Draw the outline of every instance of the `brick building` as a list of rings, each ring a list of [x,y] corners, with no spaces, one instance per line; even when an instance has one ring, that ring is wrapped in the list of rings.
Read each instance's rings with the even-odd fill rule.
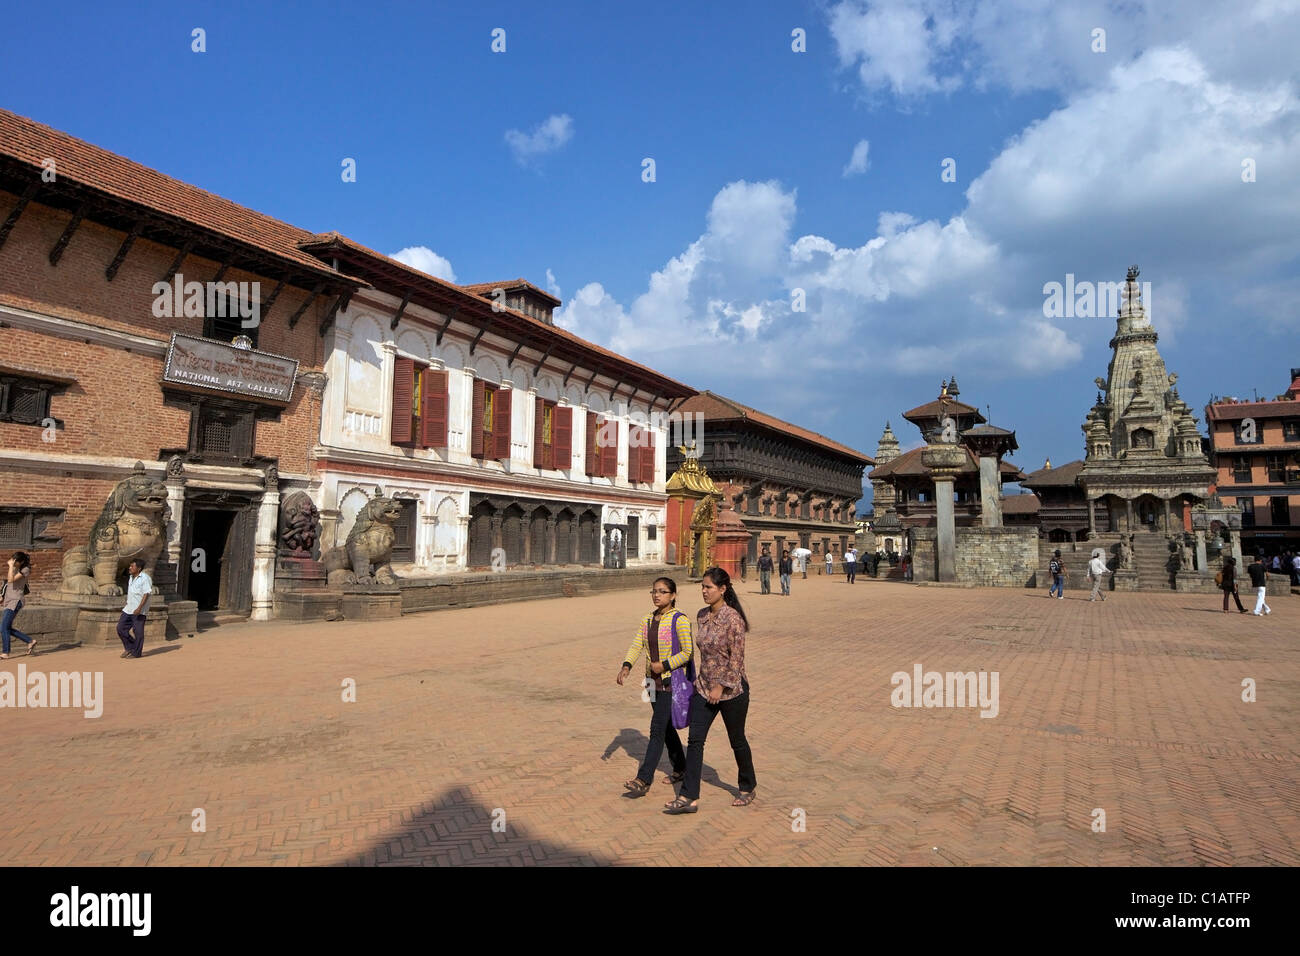
[[[783,548],[806,547],[819,556],[827,552],[844,553],[856,533],[856,502],[862,495],[863,468],[875,463],[870,457],[830,439],[706,390],[673,407],[674,414],[699,417],[703,424],[703,441],[699,448],[701,462],[720,491],[728,497],[751,535],[746,561],[752,567],[765,543],[777,557]],[[681,467],[682,455],[675,445],[668,448],[669,474]]]
[[[0,467],[7,476],[0,494],[0,549],[24,548],[32,554],[37,592],[58,586],[64,549],[84,543],[115,485],[141,461],[146,474],[166,480],[171,511],[168,542],[154,578],[162,590],[197,600],[201,608],[220,607],[270,616],[278,494],[310,482],[310,456],[319,428],[323,357],[322,327],[361,282],[336,272],[297,246],[311,235],[10,112],[0,110],[0,294]],[[273,387],[230,375],[214,386],[185,373],[185,355],[198,362],[259,363],[280,380]],[[233,301],[246,290],[258,303],[258,323],[247,327]],[[186,293],[190,282],[221,282],[212,295]],[[181,282],[181,303],[155,289]],[[254,349],[234,349],[230,341],[247,334]],[[202,572],[189,557],[197,547],[203,551]]]
[[[1227,504],[1235,504],[1242,509],[1242,547],[1247,555],[1262,550],[1269,554],[1300,548],[1300,368],[1292,368],[1288,390],[1271,401],[1240,402],[1233,398],[1220,399],[1205,406],[1218,493]]]

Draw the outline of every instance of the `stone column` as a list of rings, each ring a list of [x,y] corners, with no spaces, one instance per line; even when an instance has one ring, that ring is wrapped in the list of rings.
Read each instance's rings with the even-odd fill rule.
[[[320,545],[322,550],[340,545],[338,537],[338,525],[342,512],[338,509],[328,509],[320,508],[319,513],[321,529]]]
[[[556,530],[557,520],[554,514],[550,514],[546,520],[546,555],[543,563],[554,566],[557,562],[556,557],[557,544],[556,535]]]
[[[1240,531],[1235,529],[1230,530],[1231,546],[1231,553],[1235,557],[1237,564],[1237,574],[1243,574],[1245,566],[1243,560]]]
[[[966,459],[964,448],[954,444],[931,444],[923,451],[922,462],[930,471],[934,481],[936,512],[936,577],[939,582],[952,582],[956,580],[955,561],[954,481],[959,469]]]
[[[258,509],[255,537],[254,562],[252,581],[252,606],[250,619],[254,621],[272,620],[274,601],[274,581],[280,497],[279,491],[267,489],[263,494],[261,503]]]
[[[1195,530],[1196,548],[1195,552],[1197,565],[1196,570],[1203,572],[1207,571],[1207,562],[1208,564],[1206,541],[1206,535],[1204,530]]]
[[[1000,484],[998,472],[998,461],[995,456],[981,455],[979,459],[980,489],[983,527],[1003,527],[1003,520],[1000,499]]]
[[[1090,540],[1096,536],[1095,504],[1096,500],[1090,497],[1087,499],[1089,527],[1089,538]]]
[[[179,582],[181,562],[186,559],[182,554],[182,532],[181,524],[184,516],[185,490],[186,480],[183,473],[173,476],[169,473],[165,481],[167,489],[167,504],[172,514],[166,529],[167,539],[165,561],[176,568]]]
[[[1169,498],[1163,498],[1164,512],[1164,525],[1162,530],[1167,534],[1170,532],[1172,520],[1171,505]]]
[[[457,546],[457,552],[454,564],[458,569],[463,570],[468,567],[468,529],[470,521],[470,515],[457,515],[459,527]]]
[[[433,567],[433,547],[436,533],[437,517],[435,513],[425,513],[419,517],[419,529],[417,538],[416,561],[418,566],[428,568]]]
[[[1130,498],[1125,499],[1126,515],[1126,523],[1125,532],[1132,532],[1134,529],[1135,513],[1134,515],[1133,500]]]

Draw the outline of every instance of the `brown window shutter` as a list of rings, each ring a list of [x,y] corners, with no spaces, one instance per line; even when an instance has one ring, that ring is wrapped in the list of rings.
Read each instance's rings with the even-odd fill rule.
[[[535,398],[534,431],[534,448],[533,463],[535,467],[541,468],[545,467],[545,452],[543,440],[545,400]]]
[[[563,470],[567,470],[571,467],[572,453],[572,421],[573,409],[569,407],[559,407],[555,410],[554,431],[554,454],[555,462],[553,467]]]
[[[511,456],[511,391],[499,388],[496,393],[494,414],[493,433],[495,445],[495,451],[491,457],[498,460],[508,460]]]
[[[421,388],[422,399],[421,420],[421,442],[423,447],[432,448],[447,447],[449,394],[448,390],[448,373],[444,370],[425,369],[421,372],[423,380]]]
[[[557,405],[553,402],[545,402],[544,413],[550,414],[550,441],[544,446],[544,468],[551,469],[556,469],[556,458],[555,447],[557,418]]]
[[[613,440],[604,447],[600,448],[600,475],[604,477],[615,477],[617,473],[617,455],[618,447],[617,434],[617,420],[610,419],[606,422],[609,426],[608,431],[612,433]]]
[[[629,431],[628,466],[628,477],[630,482],[640,482],[640,465],[642,448],[637,444],[641,439],[641,429],[636,426],[630,426]]]
[[[409,446],[415,443],[412,418],[414,411],[413,407],[414,364],[413,360],[401,357],[395,358],[390,439],[392,444]]]
[[[641,449],[640,464],[640,479],[644,484],[654,484],[656,458],[655,437],[654,433],[647,430],[643,432],[645,446]]]
[[[476,378],[473,383],[472,409],[470,426],[471,444],[471,453],[473,457],[481,458],[485,457],[485,434],[483,426],[483,420],[485,404],[486,383]]]
[[[598,472],[598,466],[599,462],[596,443],[598,424],[596,413],[588,411],[586,417],[586,434],[584,467],[586,476],[595,476]]]

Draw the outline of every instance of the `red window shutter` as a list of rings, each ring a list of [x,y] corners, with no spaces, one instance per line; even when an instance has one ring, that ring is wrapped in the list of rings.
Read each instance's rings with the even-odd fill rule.
[[[557,405],[553,402],[546,402],[545,410],[551,417],[551,430],[550,441],[544,446],[544,468],[551,469],[556,469],[556,459],[555,448],[557,417]]]
[[[544,425],[545,401],[539,398],[535,399],[534,430],[534,448],[533,463],[535,467],[545,468]]]
[[[475,379],[473,383],[472,409],[470,426],[471,444],[471,453],[473,457],[481,458],[485,457],[485,435],[483,425],[483,420],[485,405],[486,384],[482,380]]]
[[[644,484],[654,484],[656,457],[655,436],[653,432],[643,431],[645,446],[641,449],[640,464],[640,479]]]
[[[596,441],[598,426],[596,413],[588,411],[586,417],[585,475],[594,476],[598,474],[598,466],[599,462]]]
[[[395,445],[413,445],[415,441],[412,421],[413,411],[414,361],[407,358],[398,357],[395,359],[390,440]]]
[[[638,444],[642,439],[642,433],[640,428],[636,426],[630,426],[629,431],[628,466],[628,478],[630,482],[640,481],[640,465],[642,449]]]
[[[572,453],[572,421],[573,409],[569,407],[559,407],[555,410],[554,431],[554,467],[565,471],[571,467]]]
[[[492,457],[498,460],[508,460],[511,456],[511,391],[504,389],[498,389],[496,393],[494,413],[493,433],[495,445],[495,450]]]
[[[600,448],[600,475],[606,477],[615,477],[617,473],[618,431],[617,421],[609,418],[602,426],[602,431],[607,431],[609,440],[608,444]]]
[[[444,370],[423,369],[422,374],[421,444],[428,448],[439,448],[447,446],[449,393],[448,392],[448,373]]]

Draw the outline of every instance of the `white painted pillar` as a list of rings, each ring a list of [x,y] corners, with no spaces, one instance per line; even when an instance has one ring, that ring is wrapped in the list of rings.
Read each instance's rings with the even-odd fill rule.
[[[273,614],[274,582],[280,497],[279,491],[266,490],[263,495],[258,514],[255,538],[251,621],[271,621]]]

